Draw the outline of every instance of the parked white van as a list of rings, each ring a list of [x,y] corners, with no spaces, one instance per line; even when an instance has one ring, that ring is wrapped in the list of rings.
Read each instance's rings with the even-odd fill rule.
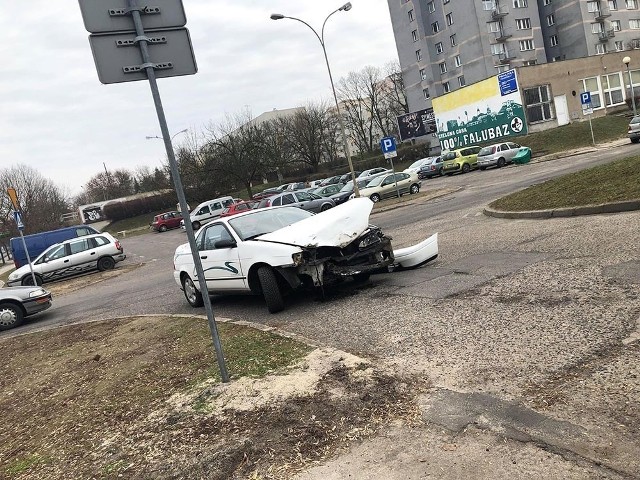
[[[194,231],[198,230],[204,224],[219,217],[223,210],[228,206],[234,203],[233,197],[229,196],[222,197],[207,201],[200,204],[190,213],[190,218],[192,225]],[[183,230],[185,230],[184,221],[181,221],[180,225]]]

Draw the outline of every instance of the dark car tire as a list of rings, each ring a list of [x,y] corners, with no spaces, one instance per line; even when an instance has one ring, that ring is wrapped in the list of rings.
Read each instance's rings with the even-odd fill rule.
[[[442,168],[439,173],[440,176],[444,176],[445,174]]]
[[[161,225],[159,228],[159,232],[166,232],[167,230],[167,226],[165,225]]]
[[[504,158],[499,158],[497,162],[497,167],[500,168],[504,167],[506,163]]]
[[[24,314],[21,308],[17,305],[10,303],[0,303],[0,331],[7,330],[21,325],[24,319]]]
[[[410,194],[416,194],[419,192],[420,188],[420,186],[419,185],[414,183],[414,184],[411,185],[409,191]]]
[[[327,210],[333,207],[329,204],[323,204],[321,207],[320,211],[322,212]]]
[[[368,281],[371,275],[370,273],[360,273],[352,276],[353,279],[355,283],[364,283]]]
[[[270,267],[264,266],[259,268],[257,272],[264,299],[267,305],[268,311],[271,313],[276,313],[282,311],[284,308],[284,302],[281,290],[280,290],[275,273]]]
[[[638,143],[640,140],[640,138],[631,138],[631,143]]]
[[[470,165],[468,163],[464,163],[462,167],[462,173],[468,173],[471,169]]]
[[[370,196],[370,200],[374,203],[378,203],[380,200],[381,199],[379,194],[373,194]]]
[[[101,271],[110,270],[114,268],[116,263],[114,259],[110,256],[106,256],[99,259],[97,263],[97,267],[99,271]]]
[[[22,279],[21,284],[24,286],[32,286],[33,284],[33,280],[31,275],[27,275]],[[37,285],[40,286],[43,284],[43,280],[41,276],[37,274],[35,276]]]
[[[185,296],[185,298],[190,305],[195,308],[202,307],[204,304],[203,298],[201,292],[198,291],[193,281],[189,276],[185,276],[182,280],[183,291]]]
[[[200,227],[200,223],[196,221],[192,223],[192,227],[194,232],[198,230]]]
[[[481,168],[479,169],[483,171],[486,170],[487,167],[485,166],[483,166],[478,168]]]

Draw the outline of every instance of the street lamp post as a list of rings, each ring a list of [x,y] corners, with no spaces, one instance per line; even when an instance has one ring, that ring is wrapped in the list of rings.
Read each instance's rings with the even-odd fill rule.
[[[329,14],[325,19],[322,26],[321,34],[319,35],[315,29],[306,22],[298,18],[282,15],[284,14],[273,14],[269,17],[273,20],[288,19],[295,20],[307,26],[315,35],[318,39],[322,47],[328,72],[336,107],[341,133],[343,144],[347,158],[354,186],[354,193],[357,198],[360,194],[352,161],[343,120],[340,109],[329,63],[324,40],[324,29],[327,21],[331,16],[339,11],[349,11],[352,7],[351,3],[347,2],[339,8]]]
[[[625,56],[623,59],[623,62],[626,66],[629,78],[630,87],[632,99],[633,112],[634,118],[636,115],[636,107],[634,91],[633,82],[629,66],[631,60],[629,56]]]
[[[188,129],[184,129],[180,131],[171,136],[171,141],[178,135],[182,133],[184,133],[188,131]],[[163,139],[163,137],[157,136],[147,136],[145,137],[148,141],[148,139],[152,139],[154,138],[159,139]]]

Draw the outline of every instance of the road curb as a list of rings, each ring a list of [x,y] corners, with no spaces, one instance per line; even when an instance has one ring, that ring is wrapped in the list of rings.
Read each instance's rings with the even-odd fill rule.
[[[539,210],[521,211],[506,211],[494,209],[488,206],[483,209],[483,213],[487,216],[510,219],[542,219],[590,215],[625,212],[630,211],[640,210],[640,200],[625,201],[575,207]]]

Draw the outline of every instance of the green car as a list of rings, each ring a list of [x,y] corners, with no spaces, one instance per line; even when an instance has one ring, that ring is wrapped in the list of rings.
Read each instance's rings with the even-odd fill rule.
[[[481,148],[480,146],[470,146],[455,150],[443,152],[441,156],[443,161],[442,171],[448,175],[452,175],[457,172],[466,173],[477,168],[477,158]]]

